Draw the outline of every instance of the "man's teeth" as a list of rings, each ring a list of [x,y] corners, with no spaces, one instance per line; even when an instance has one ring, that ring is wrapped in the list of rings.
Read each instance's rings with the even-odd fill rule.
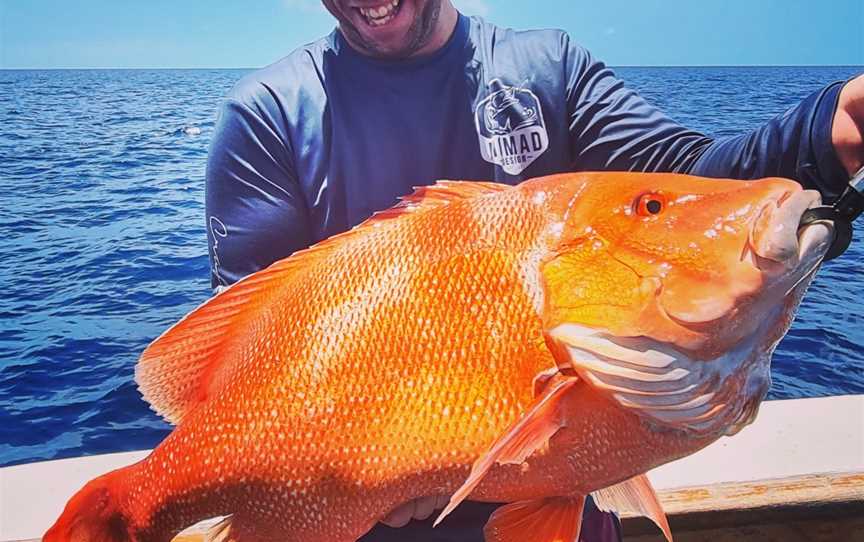
[[[373,26],[380,26],[390,21],[393,17],[399,4],[400,0],[391,0],[390,2],[381,6],[373,8],[359,8],[360,13],[364,16],[369,24]]]

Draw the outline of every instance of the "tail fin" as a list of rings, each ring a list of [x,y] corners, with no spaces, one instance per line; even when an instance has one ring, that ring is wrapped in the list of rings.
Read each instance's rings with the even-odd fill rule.
[[[126,517],[119,506],[117,480],[125,476],[126,467],[114,471],[90,481],[70,499],[61,515],[55,523],[44,535],[43,542],[77,542],[81,541],[96,542],[127,542],[131,540]]]

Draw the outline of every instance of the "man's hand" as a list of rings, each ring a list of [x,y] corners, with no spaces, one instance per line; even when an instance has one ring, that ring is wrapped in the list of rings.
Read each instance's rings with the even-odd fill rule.
[[[836,113],[833,120],[832,141],[838,157],[850,177],[864,165],[864,75],[861,75],[846,84],[840,94]]]
[[[385,518],[381,522],[386,525],[395,528],[402,527],[413,519],[424,520],[431,516],[435,510],[443,509],[449,501],[449,497],[445,496],[432,496],[415,499],[396,508]]]

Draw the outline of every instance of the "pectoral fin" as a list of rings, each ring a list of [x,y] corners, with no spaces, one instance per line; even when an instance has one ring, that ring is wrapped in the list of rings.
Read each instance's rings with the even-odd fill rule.
[[[579,537],[585,501],[585,497],[554,497],[540,500],[516,502],[503,506],[494,512],[484,528],[485,542],[522,542],[526,541],[541,542],[576,542]]]
[[[204,542],[240,542],[243,537],[238,533],[237,524],[234,520],[233,516],[227,516],[211,527],[205,534],[203,538]]]
[[[471,472],[465,482],[452,496],[449,503],[436,520],[435,525],[439,523],[463,501],[474,489],[486,474],[496,463],[505,464],[520,464],[534,452],[547,444],[550,439],[564,423],[561,414],[561,400],[567,393],[580,380],[576,377],[559,375],[550,379],[525,415],[519,420],[493,444],[487,453],[479,458],[474,464]]]
[[[643,474],[610,487],[593,492],[592,496],[598,508],[603,511],[614,511],[620,513],[633,513],[649,518],[660,528],[668,542],[674,542],[667,519],[657,496],[647,477]]]

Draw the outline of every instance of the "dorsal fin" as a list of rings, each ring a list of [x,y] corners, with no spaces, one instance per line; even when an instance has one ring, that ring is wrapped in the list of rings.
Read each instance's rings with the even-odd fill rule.
[[[462,199],[468,199],[492,193],[505,191],[513,188],[512,186],[500,183],[490,182],[466,181],[440,180],[432,185],[415,187],[413,193],[402,198],[401,201],[405,203],[423,205],[438,205]]]
[[[414,214],[452,202],[513,188],[507,185],[475,182],[439,181],[436,185],[421,187],[393,208],[376,214],[352,230],[329,238],[305,250],[301,251],[243,279],[198,307],[165,332],[145,349],[136,367],[136,379],[141,393],[155,411],[173,423],[178,423],[186,413],[219,390],[233,369],[232,357],[228,354],[235,337],[242,336],[245,330],[244,322],[261,312],[256,310],[270,299],[275,291],[291,283],[291,278],[298,270],[307,270],[315,263],[356,238],[363,236],[375,226],[408,214]]]
[[[266,294],[285,284],[290,275],[310,264],[319,251],[308,254],[297,253],[241,280],[199,306],[167,330],[144,350],[136,366],[135,376],[140,392],[153,409],[171,423],[178,423],[193,406],[203,402],[219,388],[231,369],[223,363],[230,358],[223,355],[236,333],[244,330],[243,321],[253,315],[265,299],[269,298]]]
[[[401,198],[399,204],[386,210],[376,213],[368,220],[361,224],[358,228],[364,227],[377,220],[393,218],[406,213],[438,207],[452,202],[482,196],[488,194],[508,190],[514,187],[505,184],[489,182],[465,181],[439,180],[433,185],[414,187],[414,192]]]

